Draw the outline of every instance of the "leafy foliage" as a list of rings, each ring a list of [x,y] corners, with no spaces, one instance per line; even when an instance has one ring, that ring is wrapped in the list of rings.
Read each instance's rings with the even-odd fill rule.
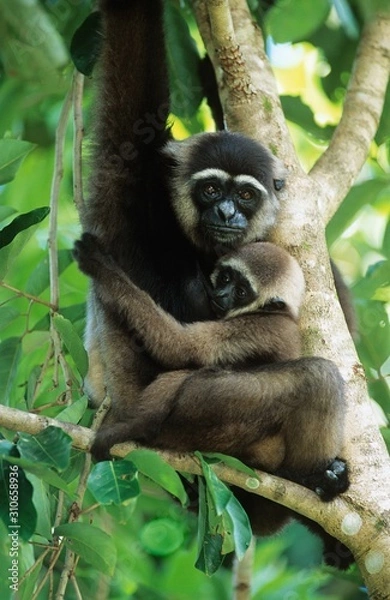
[[[225,557],[235,549],[241,557],[249,543],[250,528],[244,512],[228,488],[214,476],[213,462],[221,460],[253,477],[253,472],[234,459],[216,454],[201,458],[204,476],[197,481],[176,472],[153,452],[138,448],[122,461],[104,462],[91,468],[86,457],[70,447],[70,438],[58,428],[49,427],[39,435],[13,434],[3,428],[0,448],[0,597],[9,599],[10,531],[11,482],[18,481],[18,523],[20,527],[17,546],[20,599],[47,599],[52,582],[56,590],[66,552],[74,552],[80,558],[74,575],[83,598],[148,599],[231,598],[231,573]],[[56,127],[64,97],[71,84],[72,69],[68,50],[79,69],[90,77],[99,51],[99,15],[90,16],[90,0],[68,3],[62,12],[59,3],[30,1],[28,11],[20,2],[10,4],[0,1],[0,16],[5,29],[0,38],[0,403],[72,423],[92,424],[82,384],[89,363],[81,341],[85,314],[86,280],[73,263],[71,248],[80,230],[78,216],[72,201],[72,139],[70,127],[66,137],[57,231],[58,281],[52,281],[49,267],[48,220]],[[332,134],[337,122],[362,25],[387,0],[341,0],[313,2],[309,0],[250,0],[249,5],[261,25],[274,39],[268,40],[271,56],[282,54],[275,69],[283,85],[283,106],[303,164],[309,169]],[[390,262],[389,91],[375,143],[359,182],[352,189],[326,230],[330,250],[352,287],[359,320],[358,352],[367,372],[371,395],[386,417],[390,414],[389,371],[390,337],[389,332]],[[258,542],[253,599],[293,597],[316,599],[342,597],[359,600],[365,597],[357,574],[331,575],[320,568],[320,547],[306,531],[296,525],[277,538]],[[190,10],[190,2],[167,2],[166,19],[173,104],[173,132],[179,137],[214,127],[209,112],[205,109],[198,69],[203,52]],[[92,91],[87,78],[84,102],[85,129],[90,131]],[[59,307],[52,307],[52,286],[58,286]],[[198,516],[187,510],[197,496]],[[315,82],[315,89],[307,95],[307,77]],[[384,419],[383,435],[390,445],[390,432]],[[75,590],[68,586],[66,598],[77,598]]]

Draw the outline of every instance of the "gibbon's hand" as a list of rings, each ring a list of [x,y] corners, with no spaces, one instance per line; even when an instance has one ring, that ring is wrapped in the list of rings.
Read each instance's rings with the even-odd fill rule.
[[[304,483],[308,487],[314,491],[319,496],[322,501],[327,502],[331,501],[337,496],[347,490],[349,486],[348,466],[344,461],[336,457],[326,468],[324,471],[318,472],[308,477]]]
[[[107,269],[111,271],[116,271],[117,267],[112,257],[108,254],[104,252],[96,236],[89,233],[83,233],[82,238],[74,243],[73,255],[81,271],[87,275],[99,279],[99,276],[103,269]]]

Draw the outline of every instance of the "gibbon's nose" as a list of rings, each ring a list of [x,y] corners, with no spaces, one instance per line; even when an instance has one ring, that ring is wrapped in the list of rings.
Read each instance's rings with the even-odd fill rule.
[[[236,210],[235,206],[234,201],[230,200],[224,200],[223,202],[219,203],[217,208],[219,217],[225,222],[227,223],[231,217],[235,214]]]
[[[231,300],[233,296],[232,289],[231,291],[231,286],[225,288],[214,293],[214,297],[213,299],[215,303],[221,311],[226,312],[231,308]]]

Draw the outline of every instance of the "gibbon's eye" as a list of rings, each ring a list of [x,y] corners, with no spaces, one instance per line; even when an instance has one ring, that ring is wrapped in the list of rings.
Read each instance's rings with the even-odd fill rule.
[[[226,285],[230,283],[231,279],[231,277],[228,272],[221,272],[219,278],[220,283],[224,285]]]
[[[240,286],[236,288],[235,292],[236,296],[240,299],[244,299],[246,298],[248,294],[247,289],[241,286]]]
[[[220,189],[212,183],[208,183],[203,187],[203,191],[206,196],[210,198],[214,198],[220,195]]]
[[[242,189],[238,191],[238,194],[241,200],[248,201],[252,200],[254,196],[254,192],[252,190],[248,189]]]

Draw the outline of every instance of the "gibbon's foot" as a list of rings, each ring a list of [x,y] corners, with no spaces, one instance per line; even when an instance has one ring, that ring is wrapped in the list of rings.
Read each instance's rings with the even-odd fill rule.
[[[355,562],[354,557],[352,553],[347,546],[335,539],[333,539],[333,543],[325,543],[324,546],[323,559],[325,564],[332,567],[336,568],[340,570],[346,570]]]
[[[102,444],[100,444],[98,439],[97,441],[95,437],[95,440],[92,445],[90,451],[90,452],[97,463],[98,462],[113,460],[109,450],[106,445]]]
[[[81,239],[76,241],[73,250],[73,255],[78,264],[81,271],[90,276],[95,276],[99,274],[102,263],[107,268],[115,270],[115,264],[112,258],[104,252],[96,236],[89,233],[83,233]]]
[[[348,466],[343,460],[337,458],[333,461],[332,461],[322,473],[318,473],[310,478],[311,480],[309,487],[311,487],[321,499],[326,502],[330,501],[338,495],[346,491],[349,487]]]

